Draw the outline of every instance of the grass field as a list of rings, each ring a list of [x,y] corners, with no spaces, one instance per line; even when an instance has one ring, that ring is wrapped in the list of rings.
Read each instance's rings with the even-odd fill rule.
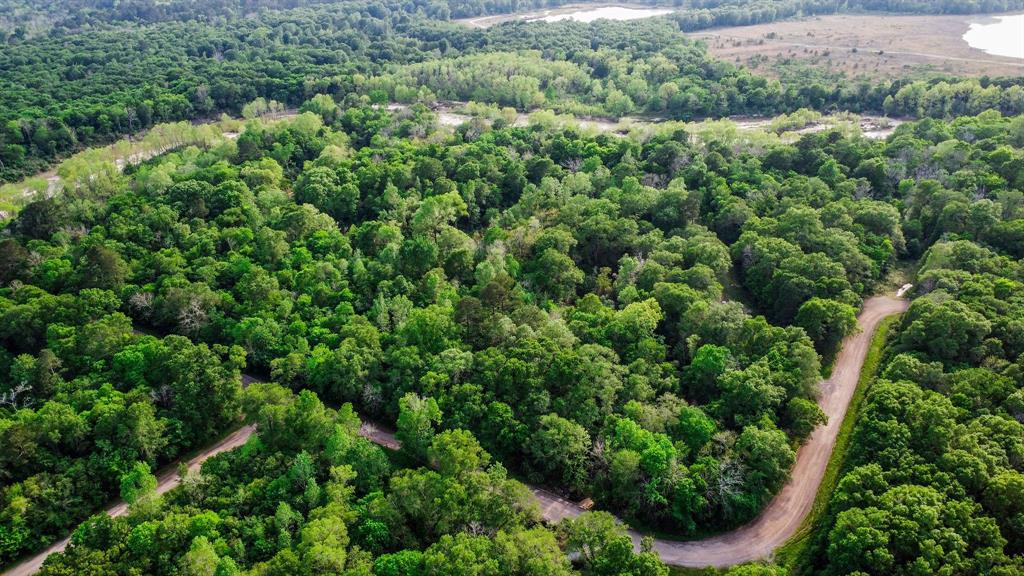
[[[982,22],[985,16],[944,15],[940,16],[900,16],[867,14],[811,17],[760,25],[721,28],[694,33],[690,36],[705,40],[714,56],[746,66],[763,74],[778,76],[789,66],[806,66],[851,78],[863,77],[886,78],[926,77],[938,74],[964,76],[1018,76],[1024,73],[1024,62],[1016,59],[991,55],[969,46],[962,38],[971,22]]]

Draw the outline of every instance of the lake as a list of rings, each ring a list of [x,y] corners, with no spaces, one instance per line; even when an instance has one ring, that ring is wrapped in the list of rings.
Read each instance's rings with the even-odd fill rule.
[[[989,17],[985,22],[972,22],[967,32],[963,35],[963,39],[972,47],[993,55],[1024,59],[1024,14]]]
[[[542,15],[524,18],[528,21],[538,21],[553,22],[565,20],[572,20],[582,22],[592,22],[599,19],[620,20],[632,20],[664,15],[672,13],[674,9],[656,8],[631,8],[619,6],[603,6],[595,8],[582,8],[569,12],[561,12],[545,11]]]

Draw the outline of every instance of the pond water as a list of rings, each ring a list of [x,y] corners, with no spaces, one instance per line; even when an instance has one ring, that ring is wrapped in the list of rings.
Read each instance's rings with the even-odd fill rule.
[[[538,16],[525,18],[529,21],[539,21],[554,22],[564,20],[572,20],[582,22],[592,22],[599,19],[620,20],[632,20],[664,15],[675,12],[671,9],[659,8],[632,8],[617,6],[604,6],[595,8],[583,8],[569,12],[557,12],[547,11]]]
[[[998,16],[988,19],[984,22],[973,22],[963,38],[971,47],[979,49],[989,54],[993,55],[1024,59],[1024,13],[1006,16]]]

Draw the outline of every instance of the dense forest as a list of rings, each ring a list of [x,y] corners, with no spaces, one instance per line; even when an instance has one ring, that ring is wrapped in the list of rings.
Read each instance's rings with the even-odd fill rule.
[[[73,155],[51,173],[0,189],[0,564],[5,569],[56,544],[40,574],[471,576],[669,576],[662,545],[668,539],[696,540],[745,526],[769,506],[828,419],[820,405],[868,298],[910,283],[905,312],[875,338],[830,468],[798,545],[765,562],[721,570],[729,576],[1024,575],[1024,78],[829,81],[817,75],[775,81],[713,58],[684,31],[826,13],[976,13],[1024,8],[1021,0],[676,0],[668,17],[622,22],[510,22],[478,29],[452,19],[563,5],[564,1],[287,0],[0,0],[0,181],[13,182]],[[886,138],[867,138],[851,115],[832,112],[873,112],[902,118]],[[647,120],[629,133],[593,129],[583,119],[635,117]],[[781,115],[758,130],[702,119]],[[567,503],[575,513],[552,516],[537,503],[540,491]]]
[[[683,120],[739,114],[771,115],[803,108],[883,112],[899,116],[948,118],[995,108],[1008,115],[1024,112],[1024,92],[1019,79],[977,80],[936,79],[926,82],[840,83],[810,76],[784,86],[709,57],[701,44],[685,39],[681,31],[696,28],[688,11],[673,17],[627,22],[573,23],[512,23],[479,30],[450,22],[451,8],[445,4],[356,1],[338,5],[314,2],[292,9],[293,2],[124,2],[114,10],[106,3],[84,2],[68,17],[88,19],[93,12],[108,19],[79,31],[62,29],[27,39],[12,34],[0,56],[0,180],[13,181],[40,170],[70,152],[165,122],[214,117],[223,112],[239,115],[244,105],[259,96],[295,107],[320,92],[340,98],[353,93],[405,102],[441,99],[495,102],[523,109],[548,108],[580,114],[616,117],[638,113]],[[974,6],[978,11],[1007,8],[999,3]],[[889,10],[919,10],[919,6],[892,5]],[[709,8],[737,11],[735,2]],[[53,11],[64,13],[64,2],[53,4]],[[757,13],[744,6],[742,14]]]
[[[817,560],[835,573],[912,573],[917,565],[975,575],[1019,570],[1019,511],[1001,505],[1021,473],[1021,307],[1014,307],[1021,243],[1024,118],[1006,119],[997,110],[951,122],[932,120],[902,126],[884,143],[833,131],[806,135],[795,143],[706,136],[666,128],[642,140],[584,133],[569,126],[473,121],[450,133],[427,108],[344,107],[318,96],[293,121],[250,121],[236,140],[178,150],[22,209],[0,245],[4,391],[2,552],[6,562],[59,537],[119,492],[141,510],[124,520],[90,520],[49,570],[58,575],[125,563],[191,575],[191,564],[282,575],[316,553],[323,570],[407,574],[406,561],[429,574],[462,573],[442,562],[488,558],[491,573],[541,573],[515,564],[514,552],[528,538],[556,566],[582,535],[553,536],[540,526],[508,474],[594,501],[627,519],[684,536],[724,530],[751,519],[784,482],[801,443],[823,418],[815,401],[822,362],[854,327],[856,310],[900,258],[923,256],[918,299],[906,317],[856,433],[850,467],[829,509],[834,520]],[[208,462],[201,478],[164,500],[141,496],[150,470],[245,420],[259,422],[260,441]],[[611,558],[602,560],[588,543],[583,570],[596,574],[624,573],[618,562],[636,563],[639,575],[665,570],[651,555],[622,555],[625,536],[596,516]],[[394,461],[351,434],[358,426],[348,405],[398,429],[404,460]],[[455,491],[466,508],[430,508],[421,495],[432,490]],[[938,531],[959,546],[955,561],[920,548]],[[278,385],[240,387],[240,370],[266,375]],[[928,509],[935,523],[908,529],[907,520]],[[921,497],[921,510],[906,509],[908,490]]]
[[[12,417],[3,421],[4,448],[2,469],[5,498],[3,541],[5,559],[23,548],[38,548],[41,536],[65,533],[110,499],[125,472],[138,462],[151,466],[165,463],[188,450],[202,446],[239,417],[238,392],[239,369],[245,363],[243,350],[192,344],[184,337],[170,336],[165,339],[134,336],[130,319],[116,310],[121,306],[118,297],[108,290],[84,289],[77,295],[54,296],[27,285],[11,300],[4,297],[4,345],[8,353],[9,379],[1,401]]]
[[[209,0],[202,2],[187,0],[125,0],[114,2],[107,0],[1,0],[0,30],[12,41],[20,41],[32,35],[51,31],[70,32],[110,24],[202,20],[251,16],[263,10],[283,10],[319,4],[337,4],[339,0]],[[809,15],[872,11],[924,14],[969,14],[1001,12],[1024,8],[1020,0],[733,0],[639,0],[636,4],[671,7],[677,10],[684,31],[719,26],[749,25]],[[573,3],[566,0],[436,0],[418,3],[427,15],[441,19],[512,13],[559,7]]]

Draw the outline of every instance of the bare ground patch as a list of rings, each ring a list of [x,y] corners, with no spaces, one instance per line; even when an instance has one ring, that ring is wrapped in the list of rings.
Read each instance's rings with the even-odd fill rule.
[[[641,10],[653,10],[669,8],[665,6],[638,4],[627,2],[584,2],[567,4],[562,6],[513,13],[497,14],[455,19],[454,22],[474,28],[486,28],[501,23],[520,20],[525,21],[534,21],[545,17],[563,15],[602,8],[621,8]]]
[[[899,78],[925,76],[937,74],[963,76],[1018,76],[1024,74],[1024,61],[989,54],[969,46],[962,38],[972,22],[982,22],[989,16],[900,16],[873,14],[823,16],[777,22],[762,25],[721,28],[694,33],[689,36],[706,40],[711,55],[741,64],[770,75],[779,75],[779,68],[787,64],[809,65],[827,72],[843,74],[848,77]]]

